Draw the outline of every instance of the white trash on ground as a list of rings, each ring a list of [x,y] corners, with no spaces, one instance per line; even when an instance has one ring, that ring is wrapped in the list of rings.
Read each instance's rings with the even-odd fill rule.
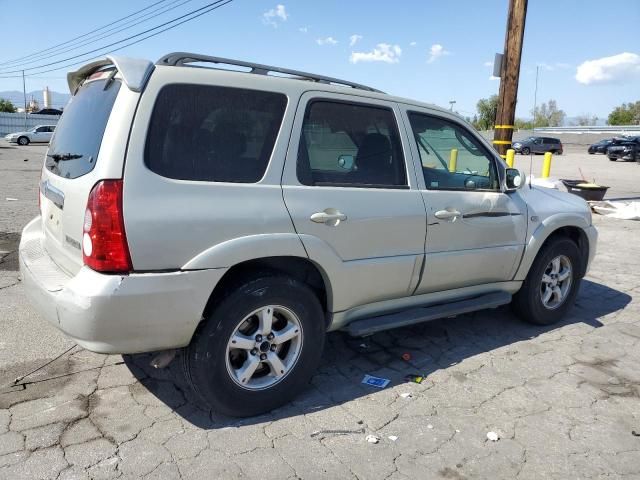
[[[495,432],[491,431],[487,433],[487,439],[494,442],[498,441],[500,438],[498,434]]]
[[[621,201],[593,201],[589,203],[594,212],[613,218],[628,220],[640,220],[640,201],[631,201],[627,202]]]
[[[370,434],[366,436],[366,441],[370,443],[376,444],[379,442],[380,438],[374,435]]]

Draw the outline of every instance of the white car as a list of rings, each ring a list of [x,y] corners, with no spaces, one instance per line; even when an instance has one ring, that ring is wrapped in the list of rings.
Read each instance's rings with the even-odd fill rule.
[[[5,140],[10,143],[16,143],[20,145],[25,146],[31,143],[49,143],[56,127],[55,125],[39,125],[28,131],[17,132],[6,135]]]

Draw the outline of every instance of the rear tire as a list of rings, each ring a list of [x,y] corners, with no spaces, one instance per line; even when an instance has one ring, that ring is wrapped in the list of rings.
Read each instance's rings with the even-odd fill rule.
[[[608,156],[609,161],[611,161],[615,162],[617,159],[613,157]]]
[[[521,151],[523,155],[529,155],[530,153],[530,149],[526,147],[523,147]]]
[[[197,331],[183,355],[186,376],[192,388],[205,405],[226,415],[245,417],[268,412],[288,402],[304,388],[317,368],[322,354],[325,336],[325,324],[323,311],[316,295],[306,284],[285,276],[262,276],[255,279],[247,279],[218,303]]]
[[[528,322],[539,325],[551,325],[561,320],[572,307],[578,292],[581,279],[580,273],[582,264],[578,247],[573,241],[565,237],[556,237],[551,239],[544,245],[534,261],[521,288],[513,297],[512,307],[517,315],[522,319]]]
[[[30,141],[28,137],[22,136],[18,138],[17,143],[22,146],[25,146],[29,145]]]

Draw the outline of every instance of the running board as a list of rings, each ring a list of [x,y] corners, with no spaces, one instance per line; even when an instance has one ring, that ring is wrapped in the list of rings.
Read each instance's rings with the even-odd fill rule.
[[[494,308],[511,302],[512,295],[506,292],[495,292],[468,299],[425,307],[421,307],[384,315],[358,320],[349,324],[346,329],[350,335],[358,337],[371,335],[380,331],[406,326],[462,314],[489,308]]]

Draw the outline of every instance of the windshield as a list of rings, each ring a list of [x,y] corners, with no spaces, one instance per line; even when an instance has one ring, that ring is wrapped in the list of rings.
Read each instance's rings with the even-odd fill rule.
[[[106,126],[121,84],[118,80],[108,83],[108,78],[89,82],[80,88],[77,94],[73,96],[66,108],[58,124],[49,148],[45,165],[50,172],[59,176],[73,179],[89,173],[95,166],[100,147]]]

